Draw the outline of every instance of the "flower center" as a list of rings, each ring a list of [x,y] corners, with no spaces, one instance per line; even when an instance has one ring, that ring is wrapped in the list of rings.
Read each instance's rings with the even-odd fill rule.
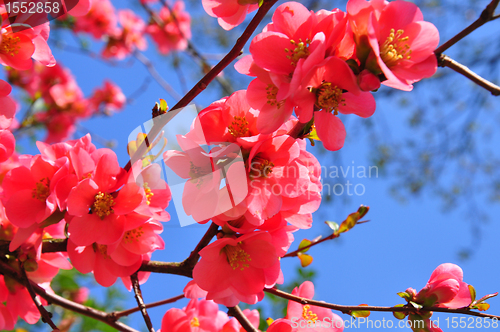
[[[318,318],[317,314],[316,314],[311,310],[310,309],[310,305],[304,305],[303,308],[302,317],[310,323],[315,323]]]
[[[232,269],[234,270],[238,269],[243,270],[249,267],[248,263],[251,259],[250,255],[244,251],[241,247],[241,241],[236,246],[226,245],[223,249],[227,256],[228,261]]]
[[[103,245],[95,243],[94,242],[92,246],[94,251],[95,252],[99,252],[105,259],[109,259],[110,257],[107,253],[107,245]]]
[[[276,98],[278,90],[278,89],[275,85],[271,84],[268,84],[266,88],[266,95],[267,101],[266,103],[272,106],[276,106],[278,109],[284,104],[284,100],[278,102]]]
[[[12,36],[8,34],[4,34],[2,37],[2,41],[0,45],[0,53],[7,55],[14,56],[19,53],[20,46],[17,45],[20,40],[20,37],[14,36]]]
[[[36,182],[36,186],[32,191],[32,198],[38,199],[39,200],[43,202],[47,199],[50,194],[50,188],[49,190],[50,185],[50,181],[48,177],[46,177],[41,179],[37,184]]]
[[[115,203],[111,194],[105,193],[99,192],[99,193],[95,195],[95,200],[91,209],[93,213],[94,213],[102,219],[114,212],[112,208],[115,204]]]
[[[311,42],[308,38],[304,43],[300,38],[298,43],[293,40],[290,40],[290,42],[293,46],[295,48],[291,49],[285,48],[285,51],[291,54],[287,55],[287,59],[291,60],[291,65],[295,67],[300,59],[303,58],[307,58],[310,54],[310,52],[308,48]]]
[[[142,226],[135,229],[125,232],[124,237],[123,239],[125,243],[139,242],[139,239],[144,233],[143,229],[142,231]]]
[[[342,98],[343,90],[336,86],[332,86],[332,83],[324,82],[320,87],[316,89],[315,94],[316,92],[316,101],[315,105],[319,108],[330,112],[334,111],[334,115],[337,115],[339,106],[345,106],[345,99]],[[310,92],[314,92],[313,88]]]
[[[147,201],[147,205],[150,205],[150,202],[152,198],[153,195],[154,197],[154,194],[150,188],[149,187],[147,182],[144,182],[143,186],[146,196]]]
[[[392,28],[391,31],[385,42],[382,45],[380,51],[381,57],[385,64],[389,67],[396,65],[400,60],[407,59],[407,60],[411,59],[411,55],[412,51],[407,43],[410,37],[402,37],[404,30],[400,29],[396,31]]]
[[[249,124],[245,117],[235,116],[234,115],[233,121],[228,127],[228,129],[229,133],[235,137],[247,137],[248,135],[249,130],[248,126]]]
[[[266,179],[269,175],[269,174],[273,172],[274,163],[269,161],[270,160],[257,158],[252,161],[251,168],[250,177],[255,178],[266,177]]]
[[[197,317],[193,317],[191,321],[190,322],[190,326],[193,327],[199,327],[200,325],[199,321]]]

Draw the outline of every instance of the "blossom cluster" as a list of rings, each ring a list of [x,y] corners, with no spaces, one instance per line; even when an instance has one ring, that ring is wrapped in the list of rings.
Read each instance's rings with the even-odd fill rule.
[[[235,318],[229,318],[226,313],[218,310],[217,304],[210,300],[197,299],[204,296],[204,292],[199,289],[192,281],[185,288],[186,296],[191,298],[190,302],[185,308],[181,309],[174,308],[167,311],[162,320],[161,332],[201,331],[220,332],[241,332],[245,331]],[[302,305],[293,301],[288,302],[286,317],[274,320],[270,319],[267,320],[269,326],[266,332],[293,332],[320,331],[316,329],[306,328],[302,328],[299,326],[306,326],[327,319],[332,323],[329,328],[321,328],[320,330],[326,332],[343,332],[343,322],[339,316],[335,314],[329,309],[308,305]],[[307,299],[312,299],[314,295],[314,286],[312,282],[306,281],[292,291],[292,294]],[[259,328],[259,311],[246,309],[243,313],[254,328]]]
[[[31,279],[49,284],[60,268],[74,268],[83,273],[93,272],[97,282],[103,286],[111,286],[120,277],[130,290],[131,283],[127,277],[138,270],[144,260],[148,260],[152,252],[165,246],[160,234],[163,229],[161,222],[170,220],[170,215],[165,211],[170,199],[170,191],[165,181],[160,178],[161,168],[156,163],[143,168],[142,161],[135,163],[129,173],[119,166],[116,155],[112,150],[105,148],[97,149],[90,139],[90,134],[79,139],[51,145],[37,142],[40,154],[35,156],[25,155],[19,157],[18,165],[7,172],[2,181],[1,205],[2,214],[0,238],[10,241],[9,251],[13,252],[17,250],[25,268],[36,273]],[[67,253],[42,254],[42,239],[67,239]],[[10,287],[8,294],[17,294],[20,286]],[[143,283],[149,275],[142,273],[138,275]],[[13,283],[4,277],[6,285]],[[18,314],[28,322],[24,315]],[[17,314],[11,317],[16,320]],[[69,256],[71,264],[66,260]]]
[[[185,50],[191,37],[190,16],[185,10],[184,2],[177,0],[172,7],[164,6],[157,13],[152,11],[152,15],[148,24],[142,18],[129,9],[116,10],[109,0],[89,0],[89,13],[72,19],[68,17],[64,18],[75,32],[89,34],[96,39],[103,39],[106,43],[101,55],[105,58],[121,60],[138,50],[143,51],[147,49],[147,42],[144,34],[148,34],[157,45],[159,53],[167,54],[173,51],[181,51]],[[144,6],[148,7],[148,2],[143,2]]]
[[[338,114],[354,114],[366,118],[374,114],[375,100],[369,91],[378,89],[381,84],[403,90],[411,90],[414,82],[433,75],[437,68],[437,61],[433,52],[438,43],[438,32],[434,25],[424,21],[421,12],[415,4],[400,0],[391,2],[381,1],[349,0],[346,13],[340,10],[312,12],[298,2],[287,2],[277,8],[270,23],[252,41],[249,48],[251,54],[240,60],[235,66],[239,72],[256,78],[248,85],[247,98],[250,106],[261,111],[256,127],[263,133],[270,133],[278,128],[294,111],[301,123],[308,123],[314,119],[314,126],[325,148],[329,150],[338,150],[343,147],[346,134],[345,128]]]
[[[231,307],[242,301],[253,304],[261,300],[264,295],[263,290],[283,281],[279,258],[285,254],[293,240],[293,231],[311,227],[312,214],[319,206],[321,200],[320,165],[314,156],[306,151],[305,141],[288,135],[289,130],[298,122],[292,117],[273,133],[263,134],[258,129],[257,123],[261,112],[250,107],[246,99],[246,91],[241,90],[212,104],[200,112],[186,135],[178,135],[177,140],[182,151],[169,150],[164,153],[164,163],[179,176],[186,180],[183,193],[183,210],[201,224],[210,220],[222,227],[217,240],[200,251],[201,259],[193,270],[193,280],[208,293],[206,298]],[[208,153],[202,147],[206,145],[213,146]]]

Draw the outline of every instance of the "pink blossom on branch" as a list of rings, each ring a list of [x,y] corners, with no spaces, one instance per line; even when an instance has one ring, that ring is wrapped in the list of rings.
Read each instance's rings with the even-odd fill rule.
[[[463,271],[459,266],[450,263],[446,263],[438,266],[433,272],[429,280],[424,288],[417,293],[415,302],[424,304],[426,306],[436,306],[448,308],[459,308],[468,306],[472,301],[467,283],[463,282]]]
[[[226,30],[230,30],[243,22],[247,14],[259,8],[258,0],[245,0],[241,1],[231,0],[202,0],[203,7],[210,16],[218,18],[218,22],[221,27]]]
[[[201,259],[193,270],[193,279],[200,288],[208,292],[207,299],[211,299],[218,303],[228,306],[234,306],[241,301],[251,304],[261,301],[264,296],[263,289],[271,287],[280,280],[280,263],[269,233],[261,231],[243,235],[237,238],[231,237],[219,239],[200,251]]]
[[[167,7],[163,7],[158,15],[161,21],[158,23],[154,21],[149,24],[146,28],[146,31],[157,44],[158,50],[161,54],[167,54],[173,51],[179,50],[181,51],[187,48],[188,44],[187,40],[191,38],[191,32],[190,25],[191,19],[189,14],[184,10],[185,8],[184,2],[177,0],[172,8],[172,13]]]
[[[381,83],[391,87],[407,91],[413,90],[412,83],[433,75],[437,69],[437,61],[434,53],[439,41],[439,33],[434,25],[423,20],[423,16],[419,8],[413,3],[400,0],[389,2],[382,0],[349,0],[347,7],[348,16],[357,46],[356,52],[361,66],[366,68],[376,75],[383,74],[386,79]]]

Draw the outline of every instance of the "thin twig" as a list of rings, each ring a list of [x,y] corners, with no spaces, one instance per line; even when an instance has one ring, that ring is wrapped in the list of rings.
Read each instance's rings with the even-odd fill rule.
[[[453,309],[437,307],[425,307],[418,309],[412,306],[394,307],[372,306],[355,306],[339,305],[305,298],[293,295],[275,288],[268,289],[264,289],[265,292],[275,295],[279,297],[299,303],[303,305],[313,305],[339,311],[345,314],[349,314],[353,311],[367,311],[390,312],[434,312],[455,313],[495,319],[500,319],[500,316],[471,311],[467,308]]]
[[[316,245],[326,241],[329,240],[339,237],[339,234],[336,235],[335,233],[332,234],[308,245],[291,252],[286,254],[281,258],[289,257],[293,257],[297,256],[299,252],[303,252],[303,251],[308,249]]]
[[[138,304],[138,308],[139,308],[143,317],[149,332],[155,332],[150,318],[148,313],[147,312],[142,295],[142,294],[139,283],[137,272],[133,274],[130,277],[135,295],[136,300]]]
[[[151,303],[145,305],[146,309],[152,308],[166,304],[173,303],[186,297],[182,294],[177,296],[167,299]],[[116,318],[117,319],[122,317],[127,316],[138,311],[140,311],[140,308],[136,307],[130,309],[122,311],[110,313],[109,315]]]
[[[218,74],[234,60],[239,56],[244,46],[267,13],[278,0],[266,0],[262,5],[247,27],[228,54],[201,79],[174,107],[170,111],[185,107],[211,83]],[[146,152],[148,145],[146,142],[153,141],[160,132],[162,131],[166,121],[170,121],[168,117],[160,117],[148,134],[147,139],[142,143],[124,168],[126,171],[130,170],[132,163],[138,160]]]
[[[478,19],[466,28],[439,47],[434,52],[439,59],[439,55],[468,35],[472,32],[480,27],[486,23],[496,18],[496,16],[494,16],[495,10],[498,5],[500,0],[492,0],[483,11]]]
[[[500,96],[500,87],[489,81],[483,78],[471,70],[466,66],[456,61],[442,53],[438,59],[439,66],[443,67],[447,67],[459,73],[468,78],[475,83],[480,86],[489,91],[492,95],[496,96]]]
[[[243,328],[248,332],[258,332],[260,331],[251,324],[251,323],[241,310],[237,304],[235,307],[229,307],[228,310],[228,315],[235,317]]]
[[[194,266],[198,261],[200,256],[199,253],[202,249],[208,245],[212,239],[217,233],[219,226],[216,224],[212,222],[210,226],[205,234],[191,253],[190,255],[183,263],[187,265],[187,266],[191,266],[194,267]]]
[[[102,322],[120,331],[129,332],[138,332],[138,331],[128,326],[109,317],[107,313],[69,300],[54,294],[47,293],[47,291],[33,282],[28,280],[34,291],[37,294],[43,298],[48,302],[59,306],[65,309],[75,312]],[[15,280],[19,280],[25,286],[27,286],[27,281],[23,280],[20,274],[5,263],[0,260],[0,273]]]
[[[143,54],[136,50],[133,52],[133,56],[146,67],[148,71],[151,75],[162,88],[173,98],[177,101],[181,99],[181,95],[175,91],[169,83],[163,79],[161,75],[158,72],[155,67],[149,59]]]
[[[41,315],[42,319],[43,322],[49,324],[53,330],[59,330],[57,326],[54,323],[51,318],[51,314],[45,309],[40,300],[36,295],[36,294],[28,278],[22,262],[20,260],[19,263],[19,268],[25,285],[34,303]]]
[[[184,34],[180,27],[180,24],[175,14],[172,10],[171,6],[165,1],[161,0],[161,4],[168,9],[174,22],[176,25],[178,31],[183,39],[185,39],[187,43],[187,49],[192,56],[196,58],[200,61],[200,67],[205,74],[207,68],[211,68],[211,67],[205,57],[198,51],[194,45]],[[140,1],[141,6],[145,9],[159,27],[163,29],[164,25],[165,25],[164,21],[160,18],[156,14],[147,4]],[[222,88],[225,94],[229,95],[233,93],[234,91],[229,83],[224,79],[218,76],[215,78]]]

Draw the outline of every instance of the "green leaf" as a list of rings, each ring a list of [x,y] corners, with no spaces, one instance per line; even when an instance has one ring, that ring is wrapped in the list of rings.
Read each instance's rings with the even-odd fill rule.
[[[407,313],[405,312],[393,312],[393,316],[398,319],[400,320],[404,319],[407,315]],[[395,305],[394,307],[402,307],[405,305],[401,304],[397,304],[399,305]]]
[[[304,239],[300,242],[299,247],[299,249],[301,249],[308,246],[312,244],[312,242],[310,240]],[[303,253],[307,252],[310,249],[308,248],[305,249],[300,251]]]
[[[406,292],[398,292],[397,295],[398,295],[402,298],[408,301],[408,302],[412,299],[411,295]]]
[[[476,293],[475,289],[472,285],[468,285],[469,290],[471,298],[471,303],[473,303],[475,301],[476,297]]]
[[[325,221],[325,222],[333,231],[335,233],[338,231],[339,227],[339,226],[336,222],[330,221]]]
[[[409,301],[409,302],[414,308],[419,309],[423,308],[424,307],[420,304],[416,303],[412,301]]]
[[[480,311],[485,311],[489,309],[490,305],[487,303],[479,303],[477,304],[472,308],[479,310]]]
[[[297,256],[300,260],[301,261],[301,265],[302,267],[306,267],[310,265],[312,263],[313,259],[313,257],[307,254],[302,254],[304,253],[299,252]]]
[[[363,218],[368,212],[370,207],[361,205],[358,209],[358,211],[357,211],[359,214],[359,219]]]
[[[370,315],[370,311],[366,311],[360,310],[362,311],[353,311],[351,312],[351,316],[358,318],[365,318],[369,316]],[[361,304],[358,306],[369,306],[366,304]]]
[[[163,113],[167,112],[168,108],[167,102],[163,99],[160,99],[160,110],[161,112],[159,113]]]

